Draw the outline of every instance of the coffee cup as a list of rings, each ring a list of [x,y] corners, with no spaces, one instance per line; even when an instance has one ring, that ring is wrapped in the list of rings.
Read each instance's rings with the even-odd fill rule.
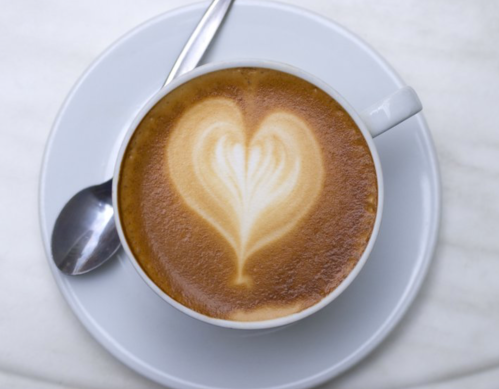
[[[304,71],[288,65],[264,60],[239,60],[206,64],[175,79],[151,98],[140,111],[128,129],[119,153],[113,180],[113,202],[117,229],[126,254],[141,277],[161,298],[182,312],[196,319],[218,326],[239,329],[261,329],[282,326],[295,322],[313,314],[323,308],[334,300],[349,286],[359,273],[367,260],[374,245],[380,226],[383,209],[384,192],[381,165],[373,138],[379,135],[419,112],[423,108],[413,88],[404,87],[360,112],[356,111],[342,96],[329,85]],[[231,69],[260,69],[279,72],[294,77],[311,85],[339,104],[340,113],[345,111],[361,133],[375,172],[376,196],[371,228],[361,252],[346,276],[328,293],[316,302],[297,311],[283,312],[279,317],[269,318],[264,315],[241,320],[214,317],[203,313],[178,301],[159,286],[156,279],[162,275],[155,274],[156,283],[151,275],[152,270],[146,268],[137,257],[145,255],[143,250],[139,252],[131,247],[123,220],[123,214],[127,212],[120,198],[122,187],[122,175],[126,158],[133,158],[127,152],[133,140],[137,129],[146,118],[149,112],[166,96],[192,81],[213,73]],[[314,149],[314,141],[308,138],[302,128],[305,124],[292,118],[281,115],[273,120],[291,120],[290,125],[296,127],[296,136],[301,138],[292,145],[304,150],[303,161],[309,172],[313,170],[314,174],[302,174],[303,178],[296,187],[304,188],[298,203],[284,208],[275,217],[289,217],[302,220],[306,216],[305,208],[313,207],[313,201],[308,199],[314,198],[321,173],[319,171],[320,161],[314,163],[320,147]],[[183,176],[182,166],[189,170],[182,158],[183,151],[177,146],[190,141],[190,129],[194,120],[207,115],[198,109],[199,112],[190,113],[190,122],[184,118],[184,127],[177,137],[171,136],[171,142],[177,142],[168,157],[170,173],[176,180],[178,189],[187,193],[184,197],[191,208],[204,201],[201,195],[197,194],[197,189],[190,188],[189,175]],[[212,235],[229,242],[234,240],[228,228],[224,228],[219,220],[213,220],[213,201],[204,205],[206,212],[198,212],[203,219],[219,229]],[[232,287],[239,290],[250,287],[250,283],[259,281],[244,278],[243,263],[238,265],[238,274],[235,283]],[[261,249],[268,238],[263,237],[252,246],[248,244],[244,246],[244,250],[253,252]],[[233,162],[231,169],[236,170],[238,161],[237,146],[231,147],[228,160]],[[206,111],[226,112],[230,118],[230,107],[215,103]],[[280,233],[290,229],[289,224],[284,221],[272,230]],[[236,176],[232,170],[219,175],[229,181]],[[263,149],[255,146],[254,159],[262,158]],[[200,154],[202,149],[197,143],[191,148]],[[236,243],[231,242],[235,252],[243,250]],[[205,161],[194,168],[205,169],[206,165]],[[286,176],[285,182],[290,183],[293,172]],[[217,188],[233,188],[230,183],[225,186],[218,184]],[[268,126],[270,133],[276,125],[270,123]],[[172,165],[180,167],[172,173]],[[208,169],[199,176],[210,174]],[[248,259],[242,253],[238,258]],[[230,245],[226,244],[227,248],[223,250],[230,251]],[[273,133],[268,137],[280,136]],[[182,271],[171,268],[172,272]],[[224,193],[217,189],[223,198]],[[187,245],[196,245],[190,241]],[[295,285],[299,282],[299,273]]]

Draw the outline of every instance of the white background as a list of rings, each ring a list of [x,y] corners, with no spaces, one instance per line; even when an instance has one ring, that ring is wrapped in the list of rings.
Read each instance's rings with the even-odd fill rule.
[[[435,143],[441,166],[443,186],[443,212],[441,233],[433,265],[419,295],[402,322],[383,344],[363,362],[323,388],[465,388],[499,388],[499,13],[499,0],[405,0],[288,0],[284,2],[309,9],[334,20],[363,38],[388,60],[407,83],[418,91]],[[38,181],[43,151],[52,123],[63,100],[79,76],[102,51],[133,27],[160,13],[193,2],[176,0],[118,1],[87,0],[83,1],[0,1],[0,388],[159,388],[155,384],[136,374],[114,359],[85,331],[59,293],[46,262],[38,224]]]

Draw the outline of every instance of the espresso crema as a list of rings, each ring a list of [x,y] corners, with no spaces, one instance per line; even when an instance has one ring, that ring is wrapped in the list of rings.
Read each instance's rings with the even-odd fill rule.
[[[198,77],[173,90],[153,107],[139,125],[128,146],[123,159],[118,187],[119,211],[128,245],[145,273],[168,295],[187,307],[211,317],[239,321],[266,320],[289,315],[315,304],[335,289],[358,262],[370,238],[376,215],[378,193],[375,167],[366,141],[353,120],[333,98],[307,81],[279,71],[259,68],[237,68],[218,71]]]

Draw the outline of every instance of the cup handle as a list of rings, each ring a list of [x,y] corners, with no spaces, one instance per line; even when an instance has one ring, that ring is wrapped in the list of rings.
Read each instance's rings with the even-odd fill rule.
[[[422,110],[422,105],[414,89],[408,86],[402,88],[364,110],[359,114],[374,138],[381,134],[414,115]]]

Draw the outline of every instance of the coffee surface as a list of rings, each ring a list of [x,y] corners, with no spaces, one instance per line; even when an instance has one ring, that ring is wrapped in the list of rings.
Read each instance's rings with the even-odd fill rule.
[[[123,159],[118,187],[119,210],[126,239],[140,266],[163,291],[183,305],[211,317],[243,321],[272,319],[297,312],[317,303],[339,285],[359,260],[368,242],[375,220],[377,205],[377,184],[375,168],[368,146],[356,124],[337,102],[317,87],[292,75],[268,69],[237,68],[218,71],[194,79],[172,91],[152,108],[139,125],[128,146]]]

